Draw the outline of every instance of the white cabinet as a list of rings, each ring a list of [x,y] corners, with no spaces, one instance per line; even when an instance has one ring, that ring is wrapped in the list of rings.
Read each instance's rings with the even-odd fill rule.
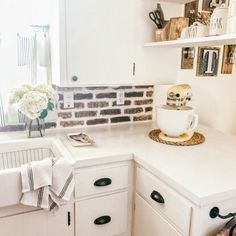
[[[141,196],[158,212],[167,218],[172,224],[176,228],[180,230],[184,235],[188,235],[190,230],[190,225],[192,208],[190,203],[177,193],[170,188],[156,177],[144,169],[142,168],[137,168],[136,177],[136,192]],[[163,202],[159,201],[162,196]]]
[[[128,199],[127,192],[120,192],[122,193],[112,194],[108,196],[100,197],[87,200],[79,201],[76,205],[77,212],[76,213],[76,235],[81,236],[95,235],[98,236],[113,236],[122,234],[127,232],[127,215]]]
[[[112,0],[103,0],[99,1],[93,0],[61,0],[60,10],[60,14],[64,14],[64,17],[60,16],[65,22],[65,28],[61,32],[61,37],[65,37],[65,40],[62,40],[61,50],[64,50],[66,58],[66,65],[65,74],[66,78],[62,79],[61,83],[65,85],[77,86],[81,85],[100,84],[108,84],[131,83],[133,76],[134,48],[134,25],[135,15],[134,0],[122,0],[118,1]],[[59,27],[63,27],[62,23]]]
[[[154,9],[156,3],[152,1],[138,0],[122,0],[118,1],[112,0],[58,0],[57,13],[51,14],[54,15],[51,25],[52,71],[53,83],[62,86],[103,85],[134,84],[151,84],[159,82],[173,82],[177,74],[178,60],[176,60],[179,50],[172,50],[147,48],[143,47],[144,43],[148,41],[153,41],[154,35],[154,23],[148,18],[148,13]],[[182,15],[182,9],[181,4],[161,2],[167,19],[172,15]],[[168,60],[168,68],[165,66]]]
[[[133,162],[123,162],[125,163],[103,165],[99,166],[77,169],[75,177],[76,184],[75,189],[75,207],[76,235],[81,236],[95,235],[98,236],[119,236],[117,235],[127,236],[131,236],[132,218],[133,178]]]
[[[129,169],[128,165],[122,165],[124,166],[112,167],[103,167],[105,166],[81,170],[78,171],[75,176],[76,185],[75,188],[75,197],[78,198],[84,197],[97,194],[102,194],[114,191],[118,191],[129,188],[128,187],[129,173]]]
[[[140,236],[142,235],[149,236],[155,235],[160,236],[164,235],[168,236],[185,235],[185,236],[190,235],[190,230],[192,214],[192,205],[185,199],[153,175],[146,170],[141,167],[137,166],[136,171],[136,186],[135,213],[134,236]]]
[[[42,210],[38,210],[33,212],[23,213],[18,215],[5,217],[0,219],[0,235],[9,236],[55,236],[53,235],[62,236],[74,236],[74,208],[72,204],[71,206],[67,206],[63,207],[58,211],[56,213],[48,212]]]
[[[181,234],[174,229],[163,217],[159,214],[142,198],[137,194],[136,193],[135,202],[135,213],[134,236],[164,236],[181,236]]]

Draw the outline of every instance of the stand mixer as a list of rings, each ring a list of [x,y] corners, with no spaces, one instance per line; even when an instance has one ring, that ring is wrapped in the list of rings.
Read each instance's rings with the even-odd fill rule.
[[[167,95],[167,99],[166,104],[159,108],[157,108],[157,122],[161,132],[159,135],[159,138],[165,141],[178,142],[184,142],[191,139],[198,124],[198,116],[194,114],[194,111],[192,107],[187,105],[188,102],[191,101],[192,95],[192,90],[189,84],[180,84],[172,87],[168,90]]]
[[[177,85],[170,88],[167,93],[167,106],[168,106],[174,109],[180,110],[185,108],[187,104],[187,102],[191,101],[192,95],[192,90],[190,86],[191,85],[185,84],[179,84],[181,85]]]

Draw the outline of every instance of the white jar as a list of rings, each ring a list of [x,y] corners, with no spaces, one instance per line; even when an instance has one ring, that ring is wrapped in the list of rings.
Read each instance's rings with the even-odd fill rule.
[[[209,35],[209,26],[204,25],[199,22],[194,22],[191,26],[183,29],[181,33],[181,38],[191,38],[204,37]]]
[[[228,34],[231,34],[236,33],[236,0],[230,0],[230,3],[228,15],[227,31]]]
[[[227,33],[227,29],[228,13],[229,8],[224,4],[223,4],[219,7],[215,8],[211,17],[210,26],[210,31],[209,35],[220,35],[225,34]]]

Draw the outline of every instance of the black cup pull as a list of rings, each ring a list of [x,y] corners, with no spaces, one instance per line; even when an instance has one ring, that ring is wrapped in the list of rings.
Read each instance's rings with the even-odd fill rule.
[[[102,187],[110,185],[112,182],[113,181],[109,178],[103,178],[99,179],[94,182],[94,186],[98,187]]]
[[[154,190],[151,194],[150,197],[155,201],[159,203],[164,204],[165,202],[165,201],[161,194],[158,192]]]
[[[98,225],[102,225],[107,224],[111,221],[111,217],[106,215],[107,216],[102,216],[94,220],[94,224]]]

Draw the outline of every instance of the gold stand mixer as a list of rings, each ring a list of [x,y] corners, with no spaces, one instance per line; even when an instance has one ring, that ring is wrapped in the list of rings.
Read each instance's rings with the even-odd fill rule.
[[[172,87],[168,90],[167,95],[167,99],[166,104],[159,108],[157,108],[157,122],[161,131],[159,138],[165,141],[172,142],[184,142],[189,140],[193,135],[198,123],[198,116],[194,114],[194,111],[192,107],[187,105],[188,102],[191,101],[192,95],[192,90],[190,85],[186,84],[180,84]]]

